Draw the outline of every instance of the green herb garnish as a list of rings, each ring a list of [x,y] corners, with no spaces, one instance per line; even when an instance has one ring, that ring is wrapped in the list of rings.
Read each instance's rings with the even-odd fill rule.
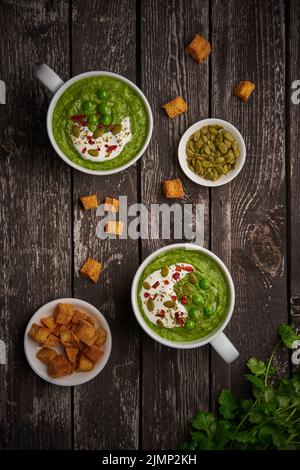
[[[274,358],[280,346],[291,348],[294,341],[300,339],[293,327],[286,324],[281,324],[278,329],[280,340],[275,347],[267,363],[253,357],[248,360],[247,365],[250,372],[244,376],[252,385],[252,398],[245,400],[237,400],[230,390],[223,390],[219,398],[219,417],[209,412],[198,412],[191,422],[191,427],[189,433],[189,440],[179,446],[184,450],[239,450],[249,449],[266,450],[278,449],[283,450],[300,450],[300,372],[296,373],[290,378],[284,377],[278,380],[276,384],[270,383],[270,378],[276,371],[273,365]]]

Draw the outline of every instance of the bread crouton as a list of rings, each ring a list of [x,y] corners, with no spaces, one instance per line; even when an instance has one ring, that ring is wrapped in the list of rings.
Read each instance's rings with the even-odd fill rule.
[[[91,371],[94,367],[94,362],[87,357],[86,355],[81,352],[77,363],[76,371],[79,372],[86,372]]]
[[[99,361],[99,360],[103,354],[103,352],[100,347],[96,345],[91,345],[93,346],[89,346],[84,349],[83,352],[87,357],[95,363]]]
[[[55,328],[54,329],[51,333],[56,336],[59,337],[60,335],[60,331],[62,327],[65,327],[65,325],[61,324],[57,324]]]
[[[89,346],[90,346],[95,343],[95,342],[97,338],[96,331],[95,327],[85,320],[82,320],[79,325],[76,332],[77,337],[84,343]]]
[[[60,329],[60,342],[66,347],[78,347],[79,343],[79,340],[77,336],[76,336],[74,332],[64,327]]]
[[[79,346],[78,346],[80,351],[84,351],[83,350],[86,346],[87,345],[80,340],[79,342]]]
[[[188,107],[187,104],[181,96],[178,96],[172,100],[162,106],[165,110],[169,117],[170,118],[174,118],[179,115],[187,111]]]
[[[166,180],[162,182],[163,190],[165,197],[170,198],[183,198],[185,195],[183,187],[181,182],[180,179],[176,178],[177,179],[170,180]]]
[[[86,313],[80,310],[76,309],[74,309],[72,318],[71,322],[74,324],[79,324],[81,320],[86,320],[88,316]]]
[[[254,90],[256,86],[255,84],[251,82],[246,80],[247,81],[240,81],[236,86],[235,90],[235,94],[245,102],[247,102],[250,96]]]
[[[34,338],[37,342],[41,344],[41,345],[45,343],[47,339],[50,335],[51,334],[50,330],[46,328],[41,326],[42,327],[39,327],[36,333]]]
[[[71,364],[75,364],[76,363],[76,359],[79,352],[79,348],[66,346],[65,349],[67,357]]]
[[[59,344],[59,340],[58,337],[52,334],[50,334],[44,343],[44,346],[47,347],[54,347],[58,345]]]
[[[60,324],[66,324],[70,322],[72,318],[73,314],[73,309],[71,304],[64,304],[60,303],[56,306],[54,314],[57,323]]]
[[[104,227],[104,230],[106,233],[118,235],[118,236],[123,234],[124,227],[124,223],[120,221],[108,221]]]
[[[96,283],[98,282],[102,267],[101,263],[89,257],[80,270],[80,273],[85,277],[91,280],[92,282]]]
[[[196,34],[192,41],[190,43],[185,49],[185,50],[198,64],[202,62],[210,55],[211,51],[211,46],[209,42],[199,34]]]
[[[86,321],[88,322],[95,327],[96,327],[96,320],[94,319],[95,318],[89,315],[87,315]]]
[[[36,357],[42,362],[46,365],[48,365],[51,360],[57,355],[57,352],[54,350],[47,347],[43,347],[37,352]]]
[[[47,317],[41,318],[41,323],[51,331],[55,329],[56,325],[56,322],[54,317],[53,316],[49,316]]]
[[[107,332],[102,328],[100,328],[97,330],[98,336],[95,342],[95,345],[100,346],[101,346],[105,343],[107,336]]]
[[[105,197],[104,207],[105,211],[110,212],[117,213],[119,210],[119,202],[117,199],[109,197]]]
[[[31,327],[29,333],[28,331],[28,336],[33,339],[35,339],[36,334],[38,331],[40,327],[40,326],[34,323],[33,323]]]
[[[48,367],[48,372],[51,377],[56,378],[62,377],[73,373],[73,368],[69,361],[61,355],[56,355],[56,356],[52,358],[49,362]]]
[[[96,193],[91,195],[85,196],[80,197],[81,202],[85,210],[93,209],[98,207],[98,202]]]

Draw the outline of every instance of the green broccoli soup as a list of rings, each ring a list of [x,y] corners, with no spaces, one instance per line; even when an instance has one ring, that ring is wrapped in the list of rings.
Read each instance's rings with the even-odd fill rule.
[[[54,109],[52,121],[53,134],[57,144],[64,154],[75,163],[83,167],[94,170],[107,170],[119,167],[133,159],[144,145],[148,131],[148,114],[144,102],[131,86],[121,80],[107,76],[94,76],[78,80],[65,91],[59,99]]]
[[[207,255],[199,251],[176,248],[162,253],[149,263],[143,272],[138,284],[138,304],[142,317],[152,330],[166,339],[177,342],[188,342],[203,338],[211,333],[219,327],[225,319],[228,311],[230,296],[229,287],[224,273],[218,264]]]

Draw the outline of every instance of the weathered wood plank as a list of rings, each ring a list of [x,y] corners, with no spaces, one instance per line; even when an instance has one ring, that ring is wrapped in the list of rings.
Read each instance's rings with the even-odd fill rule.
[[[300,209],[299,205],[300,195],[300,188],[299,184],[300,178],[300,167],[299,154],[298,150],[300,146],[300,131],[299,127],[300,117],[300,104],[294,103],[291,98],[292,93],[297,91],[292,86],[294,81],[300,80],[300,6],[299,2],[291,0],[289,10],[288,62],[289,68],[287,74],[288,132],[287,160],[289,175],[288,199],[289,209],[289,235],[290,286],[289,297],[291,319],[295,326],[300,327],[300,272],[299,268],[300,260],[300,248],[299,244],[300,230]],[[299,102],[299,91],[296,97]],[[297,89],[299,90],[299,82]]]
[[[241,353],[238,360],[228,367],[213,351],[211,363],[212,396],[219,393],[221,388],[230,386],[241,395],[245,390],[243,374],[246,360],[251,356],[266,358],[275,345],[277,325],[287,320],[286,265],[285,150],[284,107],[285,81],[284,6],[282,1],[244,2],[213,0],[212,5],[212,115],[225,119],[237,126],[244,137],[247,149],[246,163],[242,172],[233,182],[212,191],[212,250],[223,259],[231,271],[236,286],[236,307],[231,323],[225,331]],[[256,83],[257,87],[247,105],[234,96],[234,87],[241,79],[248,79]]]
[[[7,84],[7,105],[0,105],[0,154],[1,158],[0,181],[1,210],[0,215],[0,261],[1,267],[0,296],[0,337],[7,345],[8,365],[0,365],[1,396],[0,401],[0,447],[15,449],[69,449],[71,444],[70,390],[48,384],[37,377],[27,364],[24,353],[22,340],[26,324],[37,308],[48,301],[70,294],[70,170],[54,153],[47,138],[45,120],[49,96],[35,78],[36,65],[45,61],[66,79],[68,75],[68,2],[44,1],[13,2],[3,0],[1,4],[0,55],[2,59],[0,65],[0,77]]]
[[[208,191],[190,182],[179,169],[177,157],[177,147],[180,137],[189,125],[208,116],[209,108],[208,79],[208,61],[199,66],[184,52],[184,48],[196,32],[208,37],[208,0],[187,2],[177,1],[145,1],[141,3],[141,56],[142,88],[149,99],[153,110],[155,126],[152,140],[148,151],[142,162],[142,201],[148,208],[153,203],[168,202],[161,193],[161,180],[179,176],[183,183],[186,191],[185,203],[204,203],[206,219],[205,228],[205,244],[208,245],[209,228],[208,207]],[[209,378],[208,349],[184,351],[178,351],[161,346],[143,334],[143,374],[142,378],[143,396],[142,421],[142,447],[148,449],[157,449],[176,448],[179,442],[187,432],[187,421],[199,407],[209,408]],[[181,94],[188,102],[189,108],[187,114],[170,121],[161,107],[162,104]],[[169,240],[150,240],[142,241],[142,254],[143,258],[156,249],[170,242]]]
[[[96,191],[102,203],[105,196],[113,196],[128,195],[128,204],[136,202],[137,174],[136,166],[110,177],[95,177],[74,171],[74,223],[75,273],[88,256],[93,256],[104,263],[104,270],[98,286],[93,285],[86,280],[75,275],[74,282],[74,297],[82,298],[97,306],[105,315],[112,329],[113,343],[112,356],[106,368],[95,380],[75,390],[74,401],[75,448],[133,449],[138,447],[139,401],[139,341],[137,326],[132,313],[130,303],[130,289],[133,276],[138,264],[138,242],[130,240],[110,240],[100,241],[95,234],[96,226],[98,221],[94,213],[83,213],[78,204],[78,197]],[[120,73],[135,82],[135,2],[131,0],[120,2],[115,0],[110,2],[100,1],[89,1],[87,9],[86,1],[73,1],[73,75],[90,70],[105,70]]]

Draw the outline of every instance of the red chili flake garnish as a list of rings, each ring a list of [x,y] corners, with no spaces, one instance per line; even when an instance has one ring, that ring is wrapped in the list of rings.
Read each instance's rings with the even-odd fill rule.
[[[182,325],[184,324],[184,319],[182,317],[182,313],[178,312],[175,312],[175,315],[176,323]]]
[[[145,298],[147,298],[151,295],[147,292],[145,292],[144,295]]]
[[[69,118],[75,122],[82,121],[82,119],[86,119],[87,116],[84,114],[80,115],[75,115],[69,116],[71,117]]]
[[[88,138],[88,142],[90,145],[94,145],[95,141],[91,139]]]
[[[85,147],[82,149],[82,153],[85,153],[87,151],[87,147]]]
[[[159,285],[160,284],[159,281],[156,281],[152,286],[152,288],[157,288]]]
[[[100,149],[101,148],[97,147],[97,150],[100,151]]]
[[[150,295],[150,298],[153,300],[155,300],[158,294],[156,293],[157,294]]]
[[[191,266],[183,266],[182,269],[186,271],[190,272],[194,271],[194,268]]]
[[[177,265],[176,266],[175,270],[178,272],[182,271],[181,270],[181,267]]]
[[[88,122],[87,121],[83,121],[79,123],[83,126],[87,126],[88,124]]]
[[[108,153],[109,153],[116,149],[117,147],[117,145],[111,145],[111,146],[107,144],[105,144],[107,154]]]
[[[174,280],[178,280],[178,279],[180,276],[179,272],[175,272],[172,276],[172,277]]]
[[[186,295],[183,295],[181,298],[181,303],[184,305],[188,304],[188,299]]]
[[[177,300],[177,296],[175,295],[171,295],[171,297],[172,301],[176,301]]]
[[[164,285],[169,285],[169,281],[167,280],[163,280]]]
[[[165,311],[164,310],[160,310],[160,312],[155,315],[158,316],[162,318],[166,317],[165,316]]]

